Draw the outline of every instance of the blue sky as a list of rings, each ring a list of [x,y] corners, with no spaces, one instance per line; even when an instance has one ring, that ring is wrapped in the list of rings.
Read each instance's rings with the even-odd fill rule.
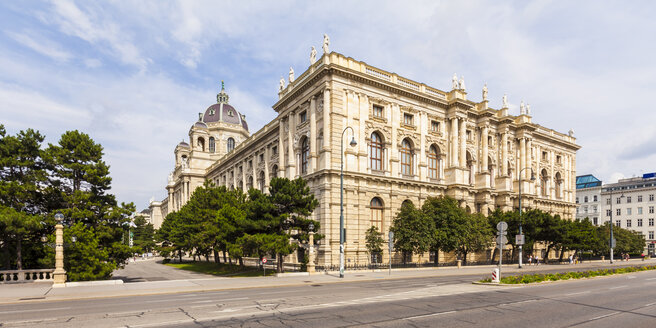
[[[99,2],[47,1],[0,2],[0,121],[10,133],[29,128],[39,129],[53,144],[65,130],[79,129],[104,146],[113,179],[113,191],[120,201],[134,201],[139,209],[146,207],[150,197],[164,198],[167,174],[173,167],[173,150],[197,118],[214,100],[223,79],[232,105],[245,114],[252,133],[276,116],[271,107],[276,102],[278,81],[293,66],[297,76],[307,68],[312,44],[320,51],[323,32],[331,37],[331,49],[356,59],[443,90],[449,90],[453,73],[465,76],[470,99],[479,101],[481,86],[487,81],[491,107],[500,107],[502,95],[507,92],[512,113],[517,114],[520,100],[530,103],[534,122],[565,133],[572,128],[582,148],[577,155],[577,174],[593,174],[608,183],[620,178],[656,171],[656,110],[650,105],[656,85],[654,53],[656,46],[656,5],[650,1],[342,1],[320,2],[294,1],[116,1]]]

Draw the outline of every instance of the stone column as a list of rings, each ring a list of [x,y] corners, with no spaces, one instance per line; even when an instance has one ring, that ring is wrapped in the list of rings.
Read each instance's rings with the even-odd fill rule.
[[[466,146],[467,142],[466,135],[466,120],[464,119],[460,119],[460,128],[459,132],[460,136],[460,141],[459,147],[460,145],[459,158],[460,158],[459,163],[460,167],[466,168],[465,167],[467,166],[466,159]]]
[[[296,175],[295,168],[295,159],[294,144],[295,122],[295,113],[293,110],[288,116],[288,123],[289,127],[288,132],[288,164],[287,163],[289,175],[288,176],[289,179],[294,179]]]
[[[258,186],[257,185],[258,177],[256,173],[256,169],[258,162],[257,164],[258,157],[256,153],[254,153],[252,163],[253,163],[252,168],[252,174],[253,188],[256,188],[256,190]]]
[[[317,150],[317,136],[316,113],[316,97],[312,97],[310,101],[310,129],[309,152],[309,156],[310,164],[308,169],[308,173],[311,173],[315,171],[317,167],[316,163],[317,155],[316,148]]]
[[[450,165],[451,167],[455,167],[459,165],[458,160],[459,159],[458,152],[459,149],[458,144],[458,119],[454,117],[454,118],[451,119],[451,140],[450,149],[451,147]]]
[[[309,258],[307,266],[307,271],[310,275],[311,274],[315,273],[315,259],[314,238],[314,232],[310,230],[309,235]]]
[[[55,250],[56,252],[55,257],[55,261],[54,282],[53,287],[64,287],[67,278],[66,276],[66,272],[64,269],[64,250],[63,229],[63,225],[58,223],[55,227],[56,231]]]
[[[242,162],[242,185],[243,191],[247,191],[248,190],[247,181],[246,176],[247,178],[247,172],[246,172],[248,168],[247,166],[248,162],[245,158]]]
[[[279,160],[278,161],[278,177],[285,177],[285,167],[286,163],[285,161],[284,140],[284,135],[285,129],[284,127],[285,123],[283,117],[279,118],[279,123],[278,156]]]
[[[520,145],[520,158],[518,172],[521,176],[521,177],[525,182],[526,173],[525,175],[526,169],[525,171],[520,173],[520,171],[526,167],[526,138],[521,138],[519,139]]]
[[[502,134],[501,149],[502,147],[502,172],[499,174],[502,176],[506,176],[508,173],[508,134],[505,130]]]
[[[487,125],[482,127],[481,145],[482,149],[481,156],[481,164],[482,162],[481,172],[488,172],[488,129]]]
[[[323,93],[323,138],[324,160],[324,168],[326,169],[330,168],[331,144],[331,125],[330,118],[331,108],[330,89],[326,88]]]
[[[357,170],[361,172],[366,172],[367,164],[367,145],[365,139],[365,133],[366,127],[365,122],[368,116],[369,103],[368,98],[365,94],[359,94],[359,127],[357,133],[357,138],[358,146],[357,144],[358,153],[357,158],[358,166]]]
[[[426,141],[427,128],[428,122],[426,113],[420,113],[418,116],[420,120],[419,128],[420,134],[420,148],[418,164],[419,171],[418,174],[421,181],[427,179],[428,174],[427,170]]]
[[[270,165],[269,158],[271,153],[269,149],[269,147],[265,147],[264,162],[264,190],[262,190],[263,193],[267,193],[269,188],[270,175],[269,172],[269,163]]]

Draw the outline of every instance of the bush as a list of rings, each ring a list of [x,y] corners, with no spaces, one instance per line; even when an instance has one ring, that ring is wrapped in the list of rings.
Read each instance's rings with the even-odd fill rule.
[[[501,283],[508,284],[525,284],[542,282],[547,281],[551,281],[575,279],[588,278],[592,277],[635,272],[651,270],[656,270],[656,265],[648,266],[631,267],[611,269],[604,269],[588,271],[575,271],[562,273],[546,274],[527,274],[516,276],[501,277]],[[490,278],[480,280],[480,282],[491,282]]]

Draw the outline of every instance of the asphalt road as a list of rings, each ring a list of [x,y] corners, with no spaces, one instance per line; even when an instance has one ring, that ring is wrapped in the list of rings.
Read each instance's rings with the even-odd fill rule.
[[[0,321],[3,327],[246,327],[264,326],[285,327],[408,327],[469,327],[473,326],[490,327],[656,327],[656,272],[652,271],[608,277],[520,287],[480,286],[469,283],[480,276],[436,277],[350,283],[319,284],[302,286],[230,290],[211,292],[156,295],[145,296],[0,305]]]

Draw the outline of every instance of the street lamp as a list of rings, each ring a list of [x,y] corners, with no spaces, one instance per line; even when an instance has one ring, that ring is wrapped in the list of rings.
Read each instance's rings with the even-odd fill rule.
[[[309,233],[309,262],[307,266],[308,273],[312,274],[313,273],[315,272],[314,253],[314,228],[315,228],[313,223],[310,223],[308,227]]]
[[[344,155],[344,136],[345,132],[349,129],[351,130],[353,135],[350,144],[351,147],[356,147],[357,143],[354,137],[354,130],[348,125],[343,131],[341,137],[341,156],[340,179],[340,237],[340,278],[344,278],[344,245],[345,239],[344,228],[343,205],[343,177]]]
[[[64,269],[64,251],[63,228],[64,215],[60,212],[55,213],[55,220],[58,222],[55,226],[56,231],[55,246],[55,270],[53,273],[54,282],[53,287],[61,287],[65,286],[66,278],[66,272]]]
[[[610,225],[610,238],[609,242],[610,250],[610,263],[613,264],[614,262],[614,246],[615,248],[613,229],[612,213],[613,213],[612,207],[613,199],[612,200],[613,189],[609,187],[610,196],[609,194],[610,202],[610,217],[609,221]],[[621,194],[618,199],[620,199],[624,197],[624,196],[625,195]]]
[[[522,195],[521,191],[522,185],[522,172],[527,169],[531,169],[531,175],[530,179],[531,181],[535,181],[535,175],[533,169],[530,167],[525,167],[520,170],[519,175],[519,235],[523,237],[522,228],[522,220],[521,216],[522,212],[522,202],[521,204]],[[519,268],[522,268],[523,256],[522,250],[523,244],[523,239],[521,245],[519,245]]]

